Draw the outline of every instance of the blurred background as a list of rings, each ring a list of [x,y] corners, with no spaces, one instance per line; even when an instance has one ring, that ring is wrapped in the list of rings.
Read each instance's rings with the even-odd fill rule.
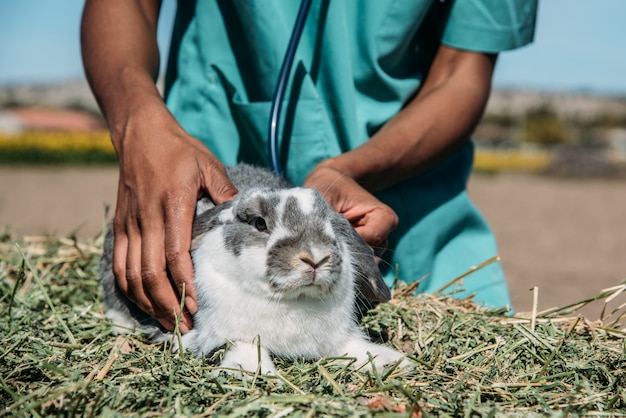
[[[539,287],[539,310],[579,301],[619,282],[626,277],[626,32],[623,22],[626,13],[626,1],[547,0],[540,3],[534,44],[521,49],[501,54],[495,75],[494,89],[484,117],[474,135],[477,145],[476,167],[470,181],[469,192],[494,229],[517,312],[531,310],[533,297],[529,289]],[[117,185],[116,159],[99,111],[85,81],[80,57],[79,26],[83,0],[0,2],[0,232],[3,238],[31,235],[72,235],[89,238],[97,234],[114,208]],[[164,0],[158,34],[163,64],[166,58],[176,1]],[[586,315],[597,318],[598,311],[587,310]]]

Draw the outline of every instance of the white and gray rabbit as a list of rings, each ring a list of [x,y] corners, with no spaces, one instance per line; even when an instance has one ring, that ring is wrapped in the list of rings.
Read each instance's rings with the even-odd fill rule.
[[[266,169],[241,164],[227,169],[229,177],[239,192],[234,200],[215,207],[207,198],[199,201],[193,228],[192,250],[198,306],[193,329],[182,337],[182,346],[198,355],[207,355],[223,345],[231,343],[220,365],[226,369],[256,371],[259,364],[263,373],[274,373],[275,368],[270,355],[291,359],[316,359],[326,356],[347,356],[356,358],[356,366],[365,365],[372,356],[376,368],[399,361],[406,367],[409,361],[395,349],[370,342],[358,326],[355,311],[356,302],[363,297],[371,301],[385,301],[391,297],[375,262],[373,252],[344,217],[333,210],[315,189],[293,188]],[[152,334],[153,339],[163,339],[164,334],[156,322],[137,309],[118,289],[111,271],[112,233],[110,229],[100,267],[107,316],[112,322],[127,329],[135,328]]]

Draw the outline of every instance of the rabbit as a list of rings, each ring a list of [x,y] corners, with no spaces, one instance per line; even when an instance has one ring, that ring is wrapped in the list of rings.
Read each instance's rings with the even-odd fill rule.
[[[240,192],[232,201],[216,206],[206,197],[198,201],[192,235],[192,251],[198,307],[193,317],[194,328],[182,336],[182,347],[200,356],[206,356],[228,343],[229,347],[221,361],[220,368],[242,376],[241,371],[276,374],[272,356],[290,359],[316,359],[326,356],[348,356],[356,359],[355,366],[376,367],[399,362],[401,367],[409,366],[408,358],[394,349],[369,341],[358,325],[355,308],[360,297],[376,303],[390,300],[390,292],[383,280],[371,249],[343,216],[332,209],[319,192],[313,189],[293,187],[267,169],[244,164],[227,168],[227,175]],[[107,316],[119,331],[137,329],[149,333],[155,341],[163,340],[166,335],[156,322],[131,303],[118,289],[111,268],[113,232],[111,228],[107,235],[100,271]]]

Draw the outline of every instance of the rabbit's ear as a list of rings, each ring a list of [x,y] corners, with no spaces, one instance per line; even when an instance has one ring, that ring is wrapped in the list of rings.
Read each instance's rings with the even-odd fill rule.
[[[215,207],[215,205],[208,196],[203,195],[197,202],[195,215],[196,217],[200,215],[210,209],[214,207]]]
[[[195,248],[198,240],[209,231],[224,223],[220,216],[223,211],[232,209],[233,201],[228,201],[216,206],[214,205],[207,210],[203,211],[199,215],[197,214],[194,220],[192,230],[192,248]]]
[[[356,281],[357,289],[366,299],[372,302],[385,302],[391,300],[391,294],[389,289],[384,281],[381,273],[375,260],[374,253],[367,243],[362,239],[354,229],[352,229],[354,237],[354,249],[352,255],[354,259],[354,267],[356,271],[357,277]]]
[[[375,261],[374,253],[371,248],[363,239],[343,216],[339,215],[341,219],[335,218],[333,226],[337,234],[343,237],[344,241],[350,252],[350,256],[352,263],[356,275],[355,282],[358,291],[370,302],[385,302],[391,299],[391,294],[389,289],[383,280],[382,275]]]

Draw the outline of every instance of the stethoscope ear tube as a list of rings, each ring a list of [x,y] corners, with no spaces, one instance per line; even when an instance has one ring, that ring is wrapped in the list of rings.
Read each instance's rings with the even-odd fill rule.
[[[280,70],[272,102],[270,117],[268,139],[268,155],[271,169],[276,174],[282,177],[282,170],[280,162],[280,156],[278,140],[278,124],[283,100],[287,84],[292,67],[295,54],[311,4],[311,0],[302,0],[283,61]]]

